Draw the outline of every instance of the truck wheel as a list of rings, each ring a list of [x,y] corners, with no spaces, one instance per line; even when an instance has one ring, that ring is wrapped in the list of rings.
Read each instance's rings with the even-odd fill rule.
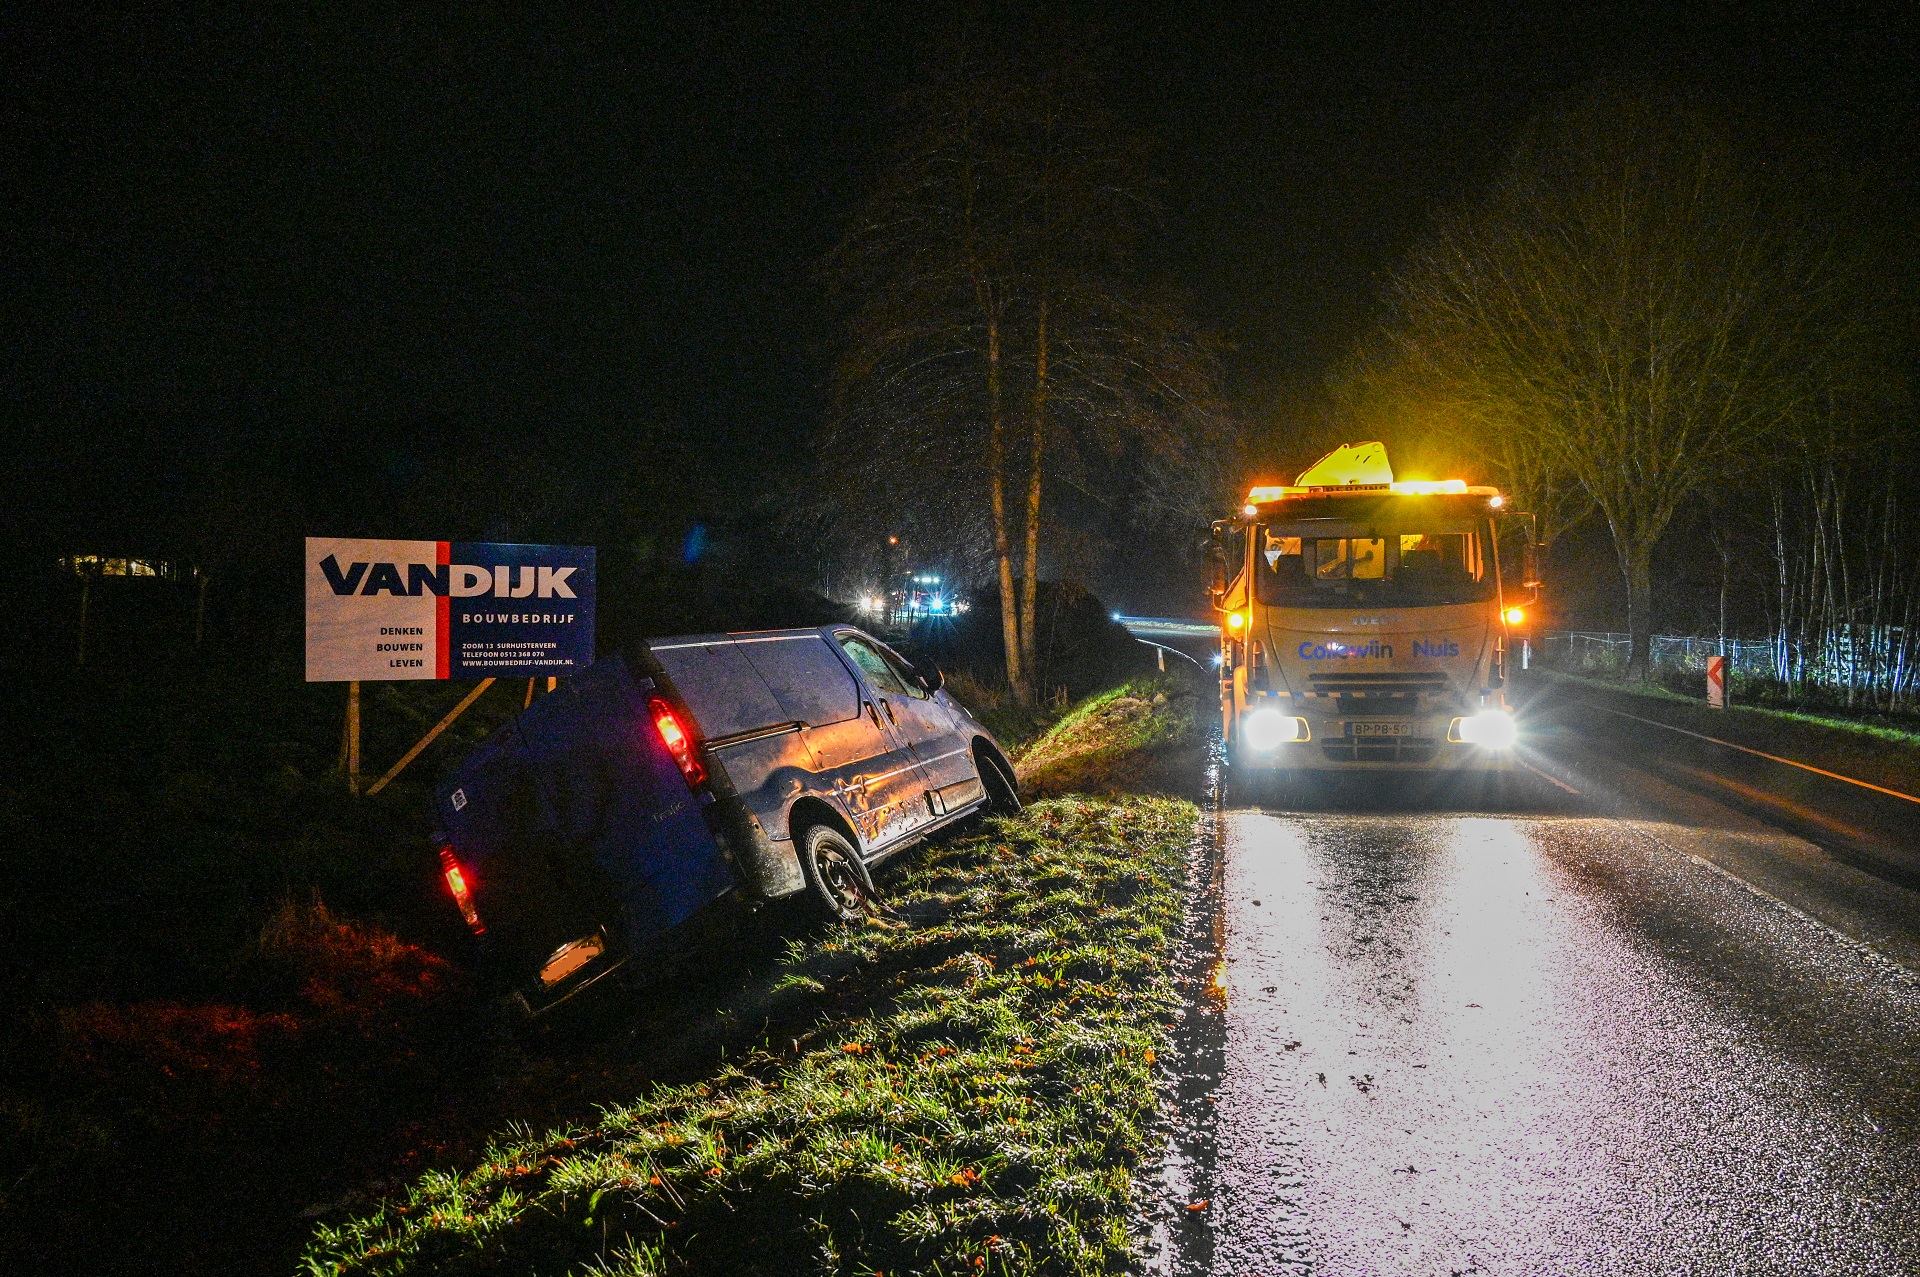
[[[862,917],[872,896],[868,880],[859,862],[857,851],[841,833],[826,824],[808,827],[802,841],[802,868],[809,888],[817,904],[837,921],[852,922]]]
[[[990,753],[984,751],[976,755],[977,772],[987,796],[986,813],[997,816],[1014,816],[1022,810],[1022,804],[1012,777],[1003,767],[999,759]]]

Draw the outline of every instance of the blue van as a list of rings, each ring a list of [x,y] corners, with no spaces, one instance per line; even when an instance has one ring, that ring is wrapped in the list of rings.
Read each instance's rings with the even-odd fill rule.
[[[1020,808],[1012,766],[991,734],[946,693],[937,667],[916,667],[879,640],[849,625],[820,628],[675,637],[637,643],[568,680],[464,758],[436,792],[437,842],[446,887],[480,945],[482,964],[495,986],[540,1011],[605,976],[721,897],[765,900],[807,893],[830,916],[853,921],[873,901],[872,865],[980,811],[1011,814]]]

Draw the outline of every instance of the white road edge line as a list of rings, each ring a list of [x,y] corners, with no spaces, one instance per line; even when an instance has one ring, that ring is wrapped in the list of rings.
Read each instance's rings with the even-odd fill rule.
[[[1838,940],[1844,947],[1888,965],[1907,983],[1920,986],[1920,970],[1888,954],[1870,942],[1852,935],[1773,894],[1729,868],[1680,846],[1657,832],[1652,826],[1661,823],[1642,816],[1630,816],[1619,820],[1635,833],[1706,870]]]
[[[1754,749],[1654,720],[1647,719],[1583,700],[1579,704],[1634,721],[1650,725],[1767,759],[1914,803],[1920,804],[1919,797]]]
[[[1695,864],[1740,887],[1806,923],[1831,935],[1846,947],[1890,965],[1910,983],[1920,984],[1920,972],[1890,956],[1869,942],[1855,937],[1791,904],[1718,863],[1673,845],[1642,827],[1642,832]]]

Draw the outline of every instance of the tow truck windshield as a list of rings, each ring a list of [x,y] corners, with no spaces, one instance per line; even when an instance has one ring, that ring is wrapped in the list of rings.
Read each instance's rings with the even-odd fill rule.
[[[1285,607],[1426,606],[1487,600],[1494,592],[1492,567],[1482,531],[1470,520],[1435,520],[1411,525],[1403,523],[1363,524],[1351,519],[1294,519],[1257,526],[1253,569],[1260,602]]]

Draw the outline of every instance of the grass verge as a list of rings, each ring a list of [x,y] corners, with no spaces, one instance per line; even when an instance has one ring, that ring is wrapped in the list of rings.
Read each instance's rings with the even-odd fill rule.
[[[702,1082],[659,1090],[588,1125],[499,1141],[470,1172],[425,1175],[402,1200],[316,1234],[304,1260],[310,1273],[498,1272],[695,1273],[1106,1273],[1127,1267],[1126,1211],[1132,1171],[1149,1148],[1155,1060],[1179,1004],[1169,970],[1183,897],[1183,865],[1198,813],[1184,801],[1140,798],[1047,800],[976,835],[932,848],[892,886],[899,922],[838,928],[790,947],[777,1022],[806,1022],[791,1051],[760,1051]]]
[[[1536,670],[1535,674],[1567,687],[1580,689],[1601,705],[1884,786],[1912,792],[1920,785],[1920,734],[1898,728],[1801,712],[1738,705],[1717,711],[1696,700],[1655,685],[1615,681],[1551,670]]]
[[[1205,745],[1199,697],[1189,682],[1164,676],[1137,679],[1085,699],[1018,755],[1015,763],[1024,791],[1041,796],[1074,792],[1108,794],[1147,791],[1192,793],[1202,776]]]

